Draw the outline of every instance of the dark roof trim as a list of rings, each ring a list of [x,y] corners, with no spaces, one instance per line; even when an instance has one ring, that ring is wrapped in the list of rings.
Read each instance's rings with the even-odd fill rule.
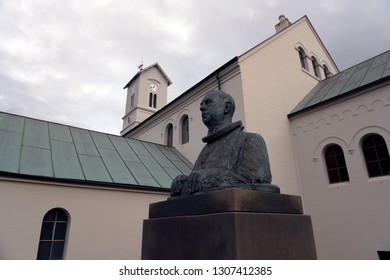
[[[172,85],[172,82],[167,75],[163,70],[160,65],[157,62],[137,72],[137,74],[127,83],[123,89],[126,89],[140,74],[141,73],[147,71],[152,68],[156,66],[158,69],[162,74],[164,76],[168,83],[168,87],[171,83]]]
[[[359,92],[366,90],[372,87],[374,87],[386,82],[386,81],[390,81],[390,75],[385,77],[377,80],[371,83],[363,85],[363,86],[356,88],[355,88],[350,91],[334,97],[312,105],[312,106],[307,107],[296,112],[291,113],[287,115],[288,119],[292,119],[297,116],[305,113],[306,112],[316,109],[337,101],[347,98],[356,94]]]
[[[141,127],[144,123],[148,122],[155,118],[158,118],[164,111],[173,106],[182,99],[194,89],[206,81],[212,78],[213,77],[217,77],[217,76],[220,72],[226,68],[227,68],[238,61],[238,57],[237,56],[232,59],[214,71],[196,84],[190,88],[180,95],[175,99],[166,105],[155,113],[145,120],[140,124],[129,131],[125,134],[122,136],[125,137],[132,131],[136,130],[136,129]]]
[[[148,191],[157,192],[170,193],[171,190],[168,188],[157,187],[147,186],[142,186],[123,184],[103,182],[72,179],[65,179],[49,177],[41,176],[28,175],[24,174],[13,173],[2,171],[0,171],[0,177],[5,177],[25,180],[38,181],[42,181],[50,183],[71,184],[78,185],[93,186],[99,188],[107,188],[116,189],[131,190]]]
[[[136,79],[139,77],[141,72],[139,71],[123,88],[124,89],[128,88],[131,83]]]
[[[308,17],[306,15],[301,18],[306,18],[314,32],[316,36],[320,42],[325,51],[331,60],[337,71],[337,72],[341,72],[340,71],[337,65],[330,54],[325,45],[322,41],[321,37],[318,34]]]

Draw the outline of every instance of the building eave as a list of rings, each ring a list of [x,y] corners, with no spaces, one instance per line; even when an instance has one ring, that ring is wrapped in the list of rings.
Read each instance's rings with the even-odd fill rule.
[[[288,114],[287,117],[291,120],[300,116],[319,109],[341,101],[358,95],[370,93],[374,89],[389,85],[390,85],[390,76],[388,76],[383,78],[362,86],[354,89],[345,93],[323,101],[295,112]]]
[[[18,181],[39,183],[50,184],[56,184],[65,186],[82,187],[95,188],[116,190],[131,191],[131,190],[136,191],[155,192],[170,193],[170,188],[157,187],[149,186],[143,186],[127,184],[112,183],[96,181],[81,180],[73,179],[57,178],[41,176],[22,174],[0,171],[0,181],[5,180]]]

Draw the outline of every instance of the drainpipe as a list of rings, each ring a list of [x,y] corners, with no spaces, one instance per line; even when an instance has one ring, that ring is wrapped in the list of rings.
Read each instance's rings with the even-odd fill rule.
[[[221,81],[219,76],[219,72],[216,73],[216,77],[218,84],[218,90],[221,90]]]

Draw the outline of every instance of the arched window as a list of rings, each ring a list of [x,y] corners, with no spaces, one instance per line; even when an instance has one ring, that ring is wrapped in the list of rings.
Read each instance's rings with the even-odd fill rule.
[[[173,145],[173,126],[172,124],[168,124],[165,131],[166,136],[165,137],[165,144],[170,147],[174,146]]]
[[[134,94],[132,95],[131,96],[131,103],[130,108],[133,108],[134,106],[134,98],[135,98]]]
[[[149,107],[153,107],[153,93],[150,93],[149,96]]]
[[[328,78],[332,75],[330,71],[329,72],[329,68],[324,64],[323,66],[325,77],[326,78]]]
[[[308,70],[308,67],[306,59],[306,54],[302,47],[298,47],[298,51],[301,64],[301,67],[307,70]]]
[[[334,144],[332,144],[325,149],[325,153],[324,153],[327,170],[329,181],[330,184],[342,182],[349,181],[349,177],[344,155],[342,148],[338,145]]]
[[[157,94],[154,94],[153,97],[153,108],[156,108],[157,106]]]
[[[187,115],[184,115],[181,121],[181,144],[185,144],[185,143],[189,142],[189,119]]]
[[[383,137],[377,134],[373,134],[364,138],[362,142],[362,149],[369,177],[376,177],[381,176],[390,175],[390,159],[388,150],[387,146]]]
[[[156,108],[157,106],[157,94],[150,93],[149,96],[149,107]]]
[[[312,62],[313,70],[314,68],[314,73],[317,78],[321,78],[320,69],[320,65],[319,65],[317,60],[313,55],[311,58]]]
[[[46,213],[43,219],[41,231],[38,251],[37,258],[39,260],[48,260],[63,259],[64,250],[66,241],[66,236],[68,225],[68,215],[63,209],[55,208]]]

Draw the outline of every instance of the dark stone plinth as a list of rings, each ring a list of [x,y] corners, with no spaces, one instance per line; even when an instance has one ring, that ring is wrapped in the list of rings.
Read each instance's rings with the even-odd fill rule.
[[[229,189],[214,192],[199,194],[186,198],[155,203],[150,205],[150,219],[144,221],[142,252],[142,259],[241,259],[316,259],[316,253],[310,216],[303,215],[300,197],[236,189]]]
[[[149,219],[166,217],[181,216],[195,215],[216,213],[229,212],[245,212],[268,213],[303,214],[301,198],[297,196],[263,192],[256,191],[238,188],[231,188],[205,193],[198,193],[187,197],[154,203],[149,206]]]

